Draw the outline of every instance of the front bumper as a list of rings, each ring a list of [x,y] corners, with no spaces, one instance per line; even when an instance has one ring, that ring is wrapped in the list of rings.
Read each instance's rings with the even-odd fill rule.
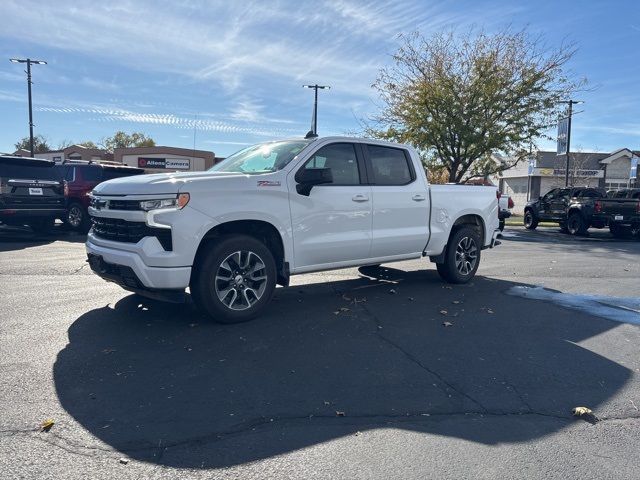
[[[127,245],[131,250],[118,249],[96,243],[98,239],[94,239],[90,233],[86,245],[87,254],[101,257],[104,263],[130,269],[139,282],[141,288],[157,290],[170,290],[185,289],[189,284],[191,273],[191,267],[181,266],[148,266],[140,255],[132,249],[140,249],[142,254],[152,249],[163,254],[162,248],[155,238],[148,237],[136,245]],[[126,288],[126,282],[120,282],[98,270],[94,269],[96,273],[105,279],[120,284]],[[116,243],[114,242],[100,242],[104,243]],[[111,270],[107,269],[107,273]]]
[[[159,289],[146,287],[131,267],[106,262],[102,256],[90,253],[87,260],[93,272],[102,278],[110,282],[116,283],[125,289],[142,295],[151,298],[177,303],[181,303],[185,301],[185,293],[184,289]]]

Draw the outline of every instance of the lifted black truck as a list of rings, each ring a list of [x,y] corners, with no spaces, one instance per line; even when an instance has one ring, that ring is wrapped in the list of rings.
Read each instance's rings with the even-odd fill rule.
[[[606,196],[606,192],[602,189],[587,187],[555,188],[535,201],[528,202],[524,211],[524,226],[531,230],[535,229],[540,221],[551,222],[557,222],[562,230],[573,235],[585,235],[589,227],[604,228],[607,224],[603,218],[593,218],[596,202]]]

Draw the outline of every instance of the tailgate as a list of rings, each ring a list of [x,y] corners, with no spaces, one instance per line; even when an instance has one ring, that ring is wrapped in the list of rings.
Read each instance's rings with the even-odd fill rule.
[[[604,215],[615,219],[616,216],[621,216],[627,219],[636,214],[639,200],[635,199],[625,199],[622,198],[618,199],[601,199],[600,202],[602,207],[600,213]]]
[[[64,208],[64,187],[62,182],[53,180],[11,179],[3,179],[2,186],[2,203],[4,208],[29,209],[33,209]]]

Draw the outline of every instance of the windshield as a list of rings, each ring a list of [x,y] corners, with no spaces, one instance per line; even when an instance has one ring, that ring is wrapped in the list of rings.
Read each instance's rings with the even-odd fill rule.
[[[284,141],[264,143],[255,145],[242,150],[230,156],[220,163],[212,167],[209,171],[228,172],[237,172],[249,174],[260,174],[277,171],[282,169],[302,151],[309,143],[309,141],[297,140],[293,141]]]

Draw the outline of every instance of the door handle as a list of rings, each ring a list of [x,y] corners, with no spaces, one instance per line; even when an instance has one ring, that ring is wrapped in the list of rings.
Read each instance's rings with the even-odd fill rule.
[[[365,202],[369,200],[369,197],[363,194],[357,194],[352,197],[352,200],[355,202]]]
[[[420,194],[417,194],[412,197],[412,200],[417,201],[423,201],[427,198],[425,196]]]

